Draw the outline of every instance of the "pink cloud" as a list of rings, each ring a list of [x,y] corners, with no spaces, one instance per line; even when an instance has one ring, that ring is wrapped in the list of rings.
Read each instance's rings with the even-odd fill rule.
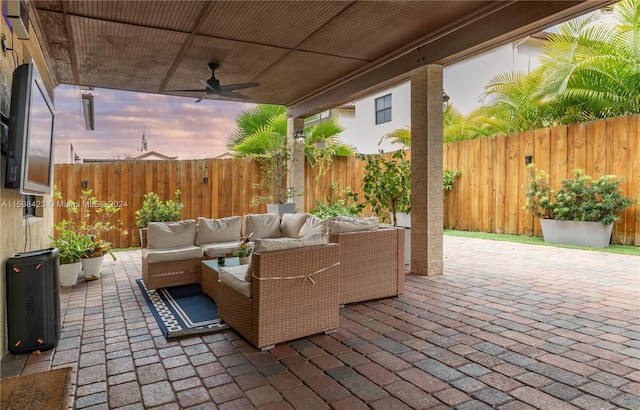
[[[56,116],[55,125],[55,137],[71,142],[79,156],[83,158],[123,158],[127,155],[135,155],[141,144],[141,138],[144,131],[149,149],[168,155],[177,156],[181,159],[195,159],[215,156],[226,152],[226,143],[228,136],[235,130],[235,118],[242,112],[250,108],[253,104],[208,100],[195,104],[192,98],[179,97],[101,89],[96,89],[89,91],[94,95],[95,113],[95,131],[86,131],[84,127],[80,88],[71,86],[59,86],[55,93]]]

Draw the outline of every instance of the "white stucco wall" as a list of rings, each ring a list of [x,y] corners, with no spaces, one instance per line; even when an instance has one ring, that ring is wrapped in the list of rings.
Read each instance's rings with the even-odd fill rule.
[[[47,248],[51,245],[49,236],[53,234],[53,209],[50,205],[52,196],[41,197],[43,206],[38,209],[42,212],[41,217],[23,218],[23,209],[20,205],[23,197],[17,189],[4,189],[4,185],[6,165],[6,157],[3,155],[0,161],[0,265],[0,357],[4,356],[7,352],[6,291],[6,260],[16,253]],[[16,41],[13,45],[19,64],[27,62],[32,56],[43,78],[49,89],[49,94],[53,96],[50,78],[48,78],[43,56],[32,30],[31,39],[27,41]],[[14,61],[7,52],[7,58],[0,58],[0,112],[10,115],[11,83],[13,70],[15,69]],[[1,19],[0,32],[8,38],[12,38],[10,31],[3,18]]]

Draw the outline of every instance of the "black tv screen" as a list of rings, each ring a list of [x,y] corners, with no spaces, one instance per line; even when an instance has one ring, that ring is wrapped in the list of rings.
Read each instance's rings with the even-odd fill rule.
[[[34,63],[31,61],[27,64],[20,65],[14,72],[13,76],[10,117],[9,122],[9,137],[7,155],[7,171],[5,181],[5,188],[19,188],[22,194],[50,194],[53,180],[52,170],[53,164],[53,135],[54,107],[40,75]]]

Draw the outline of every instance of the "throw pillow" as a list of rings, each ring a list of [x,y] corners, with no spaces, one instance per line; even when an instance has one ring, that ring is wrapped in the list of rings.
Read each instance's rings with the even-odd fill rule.
[[[245,233],[253,233],[251,240],[266,238],[277,238],[281,237],[280,226],[280,218],[278,214],[249,214],[245,216]]]
[[[148,225],[147,247],[157,249],[193,245],[195,240],[197,227],[195,220],[184,220],[175,222],[150,222]]]
[[[239,240],[241,235],[242,219],[240,216],[233,216],[231,217],[212,219],[198,217],[198,230],[196,240],[196,244],[199,245],[214,242],[225,242]]]
[[[292,238],[298,238],[301,229],[305,223],[309,214],[305,213],[287,213],[282,215],[282,219],[280,225],[280,231],[282,236]]]
[[[299,237],[303,237],[311,235],[317,233],[327,234],[329,227],[328,222],[314,215],[308,215],[308,216],[304,224],[301,228],[299,232]]]

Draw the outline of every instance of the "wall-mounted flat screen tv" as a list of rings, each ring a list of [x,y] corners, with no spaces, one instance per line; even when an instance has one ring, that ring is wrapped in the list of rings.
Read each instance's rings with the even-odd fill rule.
[[[53,104],[41,77],[32,59],[28,64],[22,64],[14,70],[12,81],[12,90],[9,123],[9,133],[7,149],[7,167],[5,179],[5,188],[18,188],[22,194],[50,195],[53,182],[53,127],[55,112]]]

